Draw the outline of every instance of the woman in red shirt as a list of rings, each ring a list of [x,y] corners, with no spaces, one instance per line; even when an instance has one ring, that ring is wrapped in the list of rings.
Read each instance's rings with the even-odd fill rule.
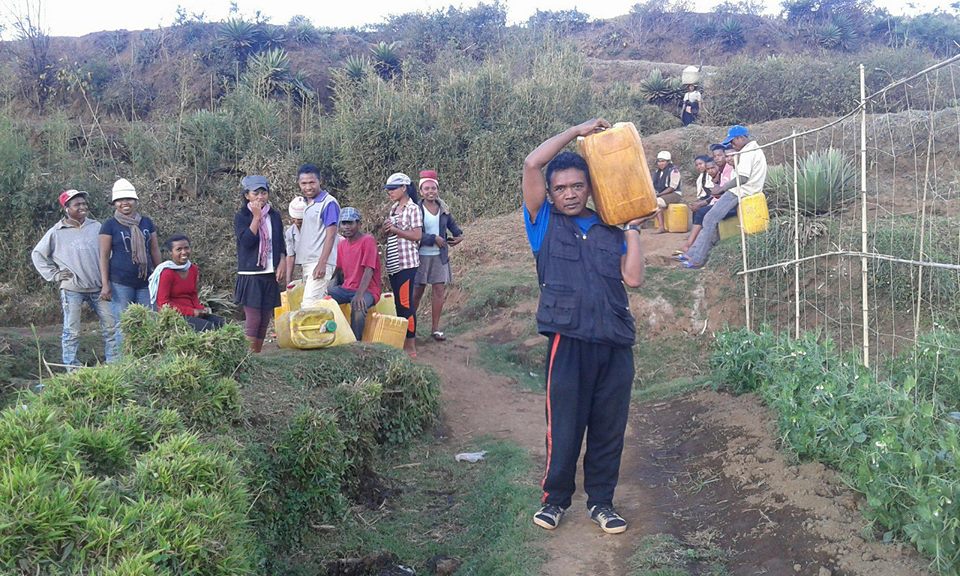
[[[171,259],[160,264],[155,270],[150,279],[150,292],[158,310],[164,306],[173,307],[182,314],[193,329],[198,332],[217,329],[223,326],[224,319],[211,313],[210,308],[202,305],[199,300],[198,293],[199,270],[197,266],[190,262],[191,249],[189,237],[179,234],[169,238],[165,246],[170,253]]]

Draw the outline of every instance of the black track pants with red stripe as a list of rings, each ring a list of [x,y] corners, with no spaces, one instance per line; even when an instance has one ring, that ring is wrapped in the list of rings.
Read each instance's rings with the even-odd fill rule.
[[[542,484],[542,502],[568,508],[576,488],[575,480],[577,463],[584,434],[587,438],[584,460],[584,488],[587,495],[587,506],[611,504],[618,479],[634,374],[633,356],[631,347],[615,347],[587,342],[555,334],[549,338],[546,366],[546,468]]]

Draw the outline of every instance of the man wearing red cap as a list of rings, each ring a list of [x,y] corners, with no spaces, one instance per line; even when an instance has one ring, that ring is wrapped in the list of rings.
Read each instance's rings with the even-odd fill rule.
[[[99,257],[99,239],[100,223],[88,215],[87,191],[67,190],[59,195],[58,199],[65,212],[65,217],[49,229],[33,250],[31,255],[34,266],[45,280],[58,283],[63,314],[62,349],[62,363],[70,367],[79,366],[76,356],[78,347],[82,305],[87,302],[98,316],[104,340],[106,361],[110,363],[119,357],[118,324],[109,302],[100,299],[101,277]]]

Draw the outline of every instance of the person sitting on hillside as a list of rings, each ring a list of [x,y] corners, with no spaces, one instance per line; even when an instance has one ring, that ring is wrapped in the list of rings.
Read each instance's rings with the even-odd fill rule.
[[[707,173],[707,162],[711,161],[710,156],[704,155],[700,155],[695,158],[694,164],[697,173],[696,182],[696,200],[691,207],[693,209],[708,203],[712,195],[711,190],[714,184],[712,179]]]
[[[291,281],[295,278],[294,273],[296,264],[297,244],[300,238],[300,232],[307,203],[305,198],[301,196],[295,196],[288,205],[288,214],[291,220],[290,224],[285,230],[284,237],[287,254],[285,259],[286,275],[286,280]]]
[[[198,291],[199,281],[199,268],[190,261],[191,251],[191,243],[189,238],[182,234],[175,234],[168,239],[164,246],[172,257],[157,266],[149,278],[149,291],[151,301],[158,310],[166,306],[176,309],[196,332],[200,332],[218,329],[224,325],[224,319],[212,313],[211,309],[201,304]]]
[[[425,170],[420,172],[419,186],[422,197],[420,204],[423,214],[423,232],[419,249],[420,259],[414,290],[414,309],[418,309],[427,285],[431,286],[432,330],[432,339],[439,341],[446,340],[445,334],[440,330],[440,319],[445,298],[445,287],[453,280],[449,259],[449,247],[456,246],[463,238],[463,232],[452,215],[447,205],[439,196],[439,186],[436,172],[432,170]],[[447,237],[448,230],[452,237]]]
[[[719,196],[712,195],[713,191],[719,188],[719,173],[714,159],[708,159],[705,163],[706,170],[705,175],[712,185],[709,189],[710,195],[703,202],[698,202],[692,216],[693,223],[689,237],[683,246],[676,254],[682,254],[689,250],[696,240],[702,229],[702,224],[706,215],[712,208],[715,203],[719,200]],[[736,206],[725,217],[736,216]]]
[[[656,215],[657,222],[659,227],[657,234],[665,232],[664,209],[670,204],[683,202],[680,190],[681,184],[681,177],[679,171],[672,163],[671,153],[667,151],[660,151],[657,156],[656,168],[652,173],[652,177],[659,210]]]
[[[739,153],[733,177],[727,182],[714,190],[715,195],[720,194],[719,199],[704,218],[701,232],[694,243],[684,254],[676,257],[685,268],[701,269],[708,259],[709,253],[719,238],[719,223],[730,211],[735,211],[741,198],[761,192],[764,184],[767,172],[767,162],[763,151],[755,140],[750,140],[748,129],[740,125],[733,125],[728,131],[727,137],[723,143]]]
[[[70,369],[79,365],[76,357],[79,344],[82,305],[87,302],[98,316],[105,346],[106,363],[112,363],[120,357],[119,323],[109,302],[100,298],[102,287],[99,254],[99,241],[100,223],[88,215],[88,192],[71,189],[60,193],[58,200],[65,213],[65,217],[47,231],[32,251],[31,256],[34,266],[45,280],[57,283],[63,312],[62,349],[62,363]]]
[[[718,171],[718,175],[714,178],[715,189],[727,183],[733,175],[734,166],[732,161],[728,162],[726,154],[726,148],[723,144],[718,143],[710,145],[710,150]]]
[[[586,205],[592,193],[589,170],[583,156],[562,149],[579,136],[586,136],[611,127],[604,119],[594,119],[570,128],[544,141],[524,159],[522,174],[523,214],[528,240],[535,257],[540,296],[536,318],[539,332],[548,338],[546,376],[547,451],[541,508],[534,514],[534,523],[548,531],[557,528],[572,499],[582,441],[586,432],[586,450],[583,467],[589,517],[606,533],[622,533],[628,524],[615,508],[612,499],[617,485],[634,374],[633,345],[636,339],[636,325],[630,309],[625,286],[636,288],[643,284],[645,271],[640,226],[646,219],[631,220],[624,229],[606,225]]]
[[[355,207],[346,207],[341,210],[339,228],[343,240],[339,243],[336,269],[343,274],[343,282],[339,285],[331,285],[328,289],[328,293],[338,304],[351,304],[351,327],[357,340],[361,339],[363,333],[367,311],[379,301],[381,293],[381,268],[377,245],[373,235],[362,233],[360,212]]]
[[[687,126],[697,120],[700,110],[700,105],[702,98],[701,94],[696,88],[695,84],[687,84],[687,91],[684,95],[682,104],[683,108],[681,118],[683,125]]]

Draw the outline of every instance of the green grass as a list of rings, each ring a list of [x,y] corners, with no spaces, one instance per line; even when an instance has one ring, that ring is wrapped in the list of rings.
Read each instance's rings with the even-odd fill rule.
[[[718,546],[716,541],[721,536],[713,530],[704,530],[687,535],[682,539],[666,534],[659,534],[643,537],[630,560],[630,576],[725,576],[729,574],[724,563],[731,554]]]
[[[470,275],[470,281],[463,283],[462,288],[467,295],[467,300],[456,315],[463,330],[463,324],[484,320],[526,298],[533,298],[537,296],[537,283],[534,271],[530,266],[518,269],[493,269]]]
[[[682,312],[690,308],[693,298],[693,293],[699,282],[699,277],[682,268],[672,267],[666,267],[646,266],[645,284],[643,289],[644,293],[660,295],[672,305],[678,315]]]
[[[515,380],[520,387],[525,390],[540,393],[544,392],[544,376],[543,372],[546,349],[546,338],[543,342],[533,347],[527,347],[518,342],[513,342],[502,344],[487,342],[479,342],[477,346],[480,367],[489,372],[503,375]]]
[[[635,383],[636,394],[645,394],[647,390],[668,388],[674,381],[687,380],[693,381],[707,372],[711,350],[709,346],[709,339],[705,337],[697,337],[685,334],[662,335],[654,340],[639,339],[634,347]]]
[[[439,555],[457,558],[463,562],[457,574],[508,575],[536,573],[544,557],[536,545],[542,534],[530,521],[530,513],[537,504],[538,491],[532,480],[532,463],[523,449],[509,442],[482,439],[475,444],[455,448],[434,440],[427,439],[401,450],[385,455],[382,468],[394,494],[379,509],[354,508],[335,531],[314,533],[304,541],[303,548],[311,551],[312,562],[303,562],[301,557],[290,557],[283,569],[290,574],[315,574],[320,564],[337,558],[357,558],[385,551],[396,555],[400,563],[425,574],[428,560]],[[473,464],[454,461],[454,451],[486,451],[486,460]]]

